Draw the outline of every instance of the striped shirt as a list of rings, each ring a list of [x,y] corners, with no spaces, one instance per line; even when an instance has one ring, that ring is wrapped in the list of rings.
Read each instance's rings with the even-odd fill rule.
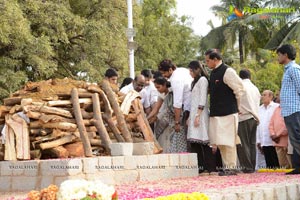
[[[280,102],[282,109],[282,116],[285,117],[297,112],[300,112],[300,66],[295,63],[295,61],[290,61],[284,68],[284,73],[282,81],[282,85],[280,93]]]

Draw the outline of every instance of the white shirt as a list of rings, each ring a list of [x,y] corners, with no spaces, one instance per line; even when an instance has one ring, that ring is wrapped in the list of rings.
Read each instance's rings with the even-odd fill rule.
[[[242,80],[245,91],[244,95],[241,98],[239,112],[240,112],[239,117],[239,122],[247,120],[253,117],[255,120],[259,121],[258,113],[259,111],[260,100],[261,96],[259,91],[257,87],[252,83],[250,79],[244,79]]]
[[[169,80],[170,80],[171,86],[173,91],[174,101],[173,106],[176,108],[182,108],[182,104],[183,106],[183,110],[187,110],[190,111],[190,106],[191,88],[191,84],[193,80],[188,69],[184,68],[176,68],[172,74]]]
[[[270,121],[273,114],[275,110],[279,105],[278,103],[274,103],[272,100],[271,103],[266,107],[263,105],[262,104],[259,108],[259,115],[260,123],[257,128],[257,143],[260,143],[262,147],[263,146],[273,146],[273,142],[270,136],[269,127]]]
[[[134,90],[133,83],[131,83],[127,85],[122,88],[121,88],[120,92],[126,95],[129,91]]]
[[[150,107],[150,103],[147,99],[147,94],[145,90],[145,89],[146,88],[142,89],[139,93],[141,97],[141,103],[142,103],[144,108],[146,108]],[[128,93],[130,92],[128,91],[134,90],[133,83],[131,83],[127,85],[122,88],[121,87],[120,93],[122,93],[126,95]]]
[[[150,80],[150,84],[144,88],[147,96],[147,101],[149,101],[149,104],[152,105],[157,102],[158,98],[158,92],[156,88],[155,87],[154,83],[151,81]]]

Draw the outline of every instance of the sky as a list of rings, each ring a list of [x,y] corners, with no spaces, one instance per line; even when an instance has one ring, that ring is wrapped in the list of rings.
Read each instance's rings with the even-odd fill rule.
[[[210,9],[212,6],[220,4],[220,0],[177,0],[177,12],[178,16],[187,15],[187,16],[191,16],[193,18],[192,23],[192,27],[195,33],[195,34],[205,36],[211,29],[209,25],[207,25],[207,22],[211,19],[214,25],[214,27],[217,27],[221,25],[221,20],[220,20],[214,16],[214,15]]]

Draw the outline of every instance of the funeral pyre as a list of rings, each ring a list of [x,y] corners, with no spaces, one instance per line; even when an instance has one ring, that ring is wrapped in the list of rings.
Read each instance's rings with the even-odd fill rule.
[[[29,82],[20,90],[12,94],[10,97],[3,100],[3,105],[0,106],[0,123],[2,127],[1,136],[3,145],[0,151],[0,160],[18,160],[60,158],[88,156],[110,155],[110,147],[111,143],[136,143],[146,141],[154,142],[154,153],[160,153],[162,149],[153,137],[153,133],[145,116],[144,110],[136,93],[130,93],[125,96],[119,96],[117,87],[110,84],[107,80],[103,80],[98,84],[90,84],[83,81],[78,81],[66,78],[64,79],[53,79],[37,82]]]

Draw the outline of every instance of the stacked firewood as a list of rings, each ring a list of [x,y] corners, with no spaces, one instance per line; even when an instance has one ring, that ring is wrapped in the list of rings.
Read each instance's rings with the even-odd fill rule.
[[[36,82],[30,82],[25,85],[23,89],[16,92],[10,97],[3,100],[4,105],[0,106],[0,124],[4,127],[1,132],[2,138],[6,142],[2,151],[5,160],[19,160],[74,157],[101,155],[110,155],[110,144],[113,142],[131,142],[154,141],[155,145],[154,153],[161,153],[161,148],[155,140],[152,132],[144,113],[143,108],[138,98],[132,100],[129,113],[124,114],[121,109],[120,105],[123,101],[124,97],[118,96],[116,88],[105,80],[98,84],[88,84],[82,81],[77,81],[65,78]]]

